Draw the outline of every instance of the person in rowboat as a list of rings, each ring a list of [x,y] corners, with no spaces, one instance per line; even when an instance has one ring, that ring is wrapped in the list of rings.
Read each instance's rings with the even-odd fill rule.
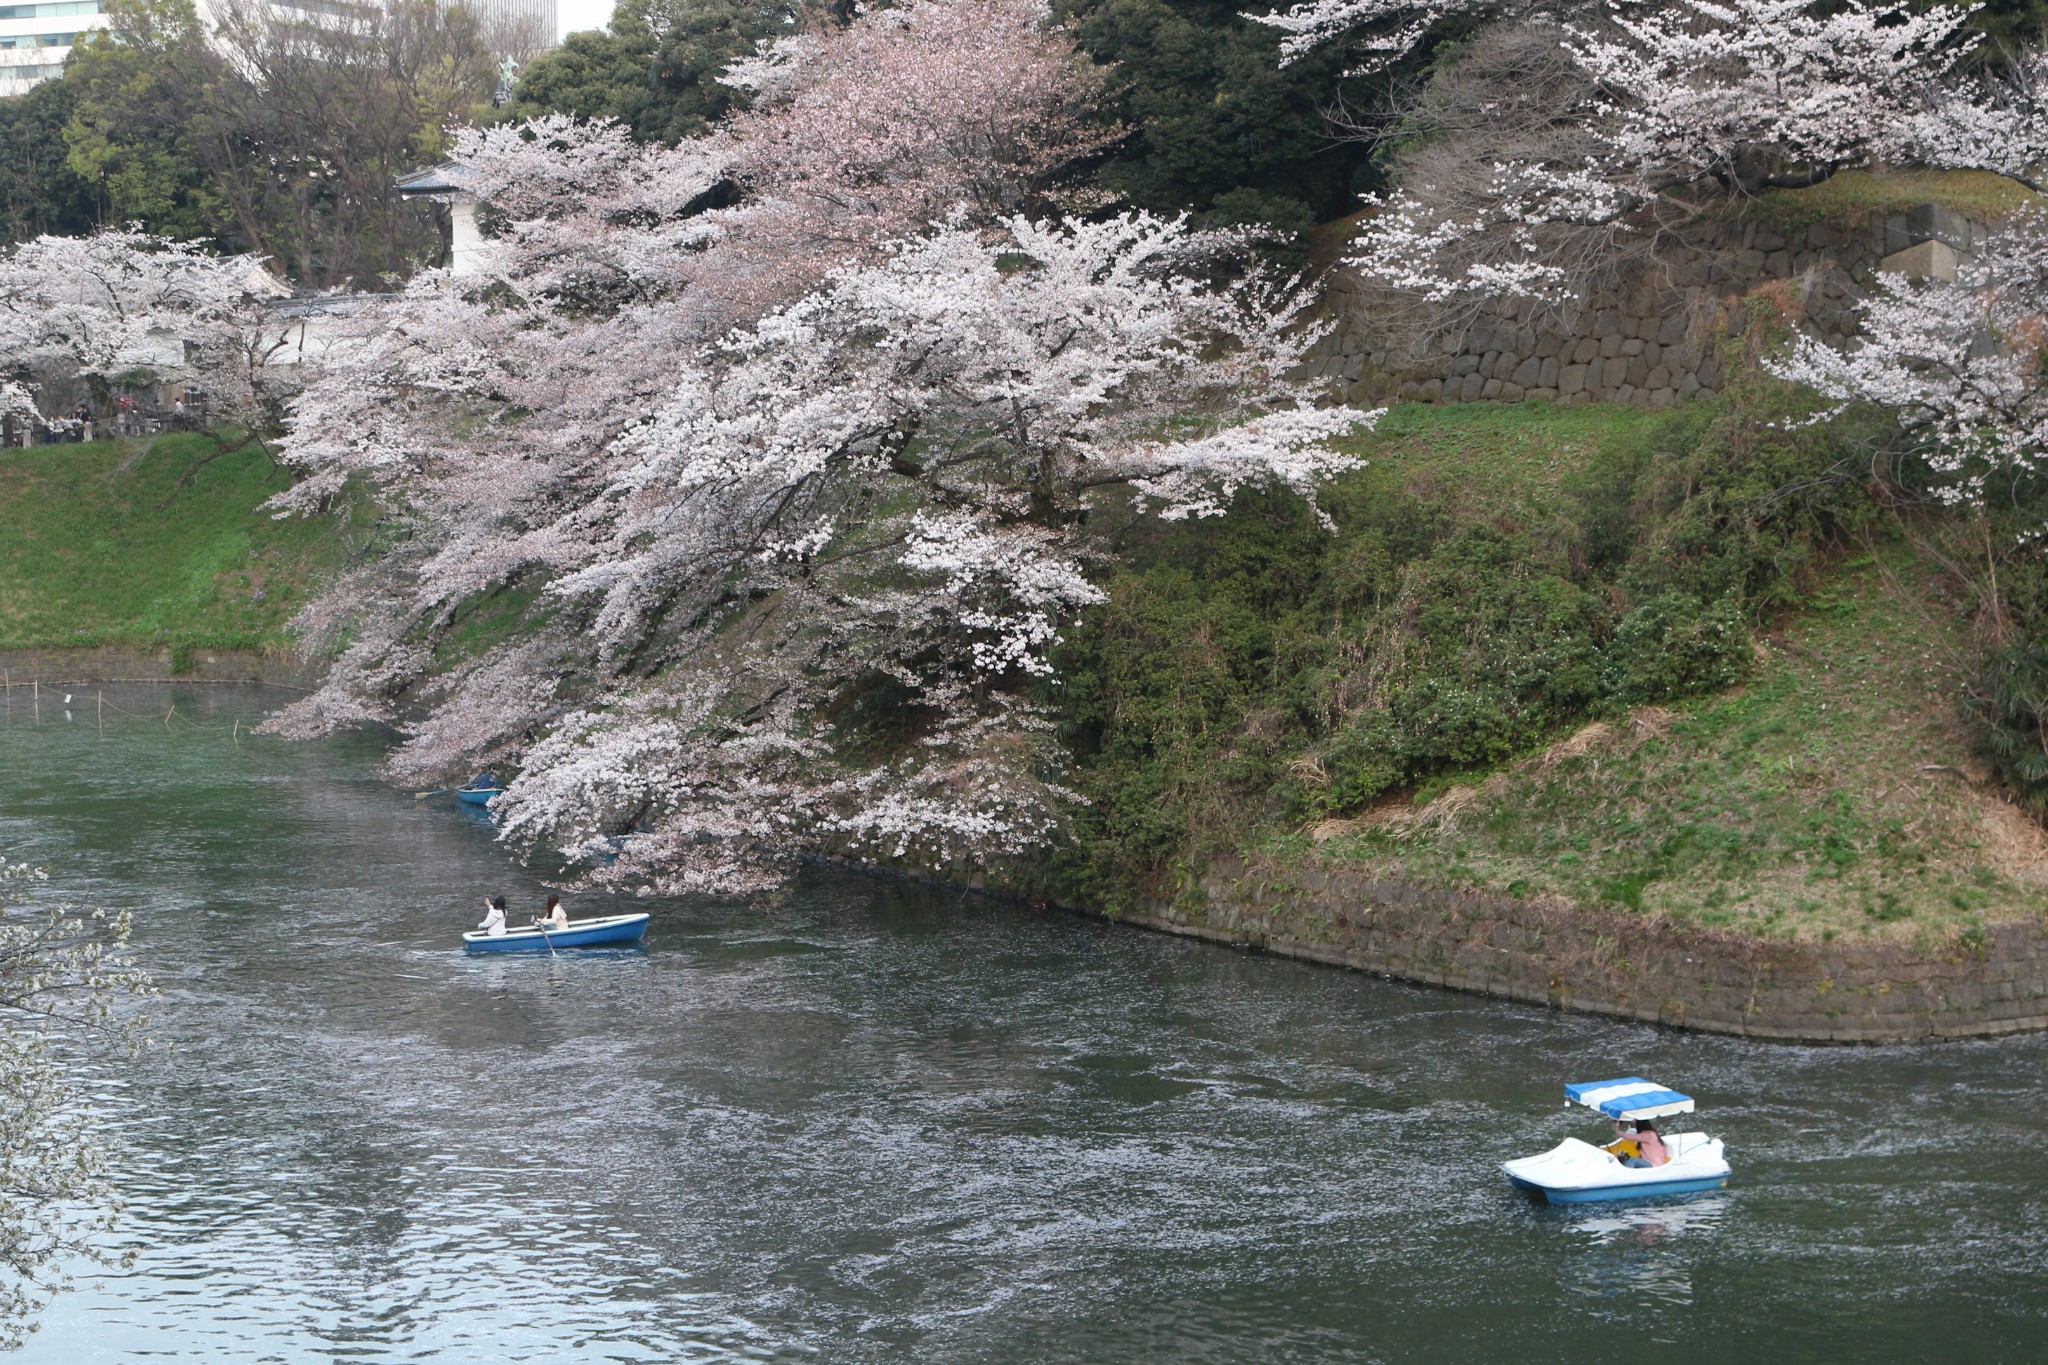
[[[1639,1120],[1636,1126],[1635,1138],[1640,1155],[1624,1159],[1623,1164],[1630,1167],[1643,1168],[1660,1166],[1668,1163],[1671,1159],[1670,1153],[1650,1120]]]
[[[547,899],[545,916],[535,918],[534,923],[536,927],[549,930],[562,930],[568,928],[569,920],[566,910],[562,907],[559,897],[551,895]]]
[[[506,898],[502,896],[484,898],[487,912],[484,919],[477,927],[492,937],[504,936],[507,932],[506,915]]]

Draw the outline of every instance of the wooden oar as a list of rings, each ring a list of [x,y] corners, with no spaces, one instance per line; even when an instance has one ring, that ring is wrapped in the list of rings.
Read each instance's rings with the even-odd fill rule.
[[[429,791],[418,791],[413,794],[414,799],[422,799],[433,796],[443,794],[447,794],[457,789],[436,789]]]
[[[550,935],[548,929],[536,923],[534,927],[539,930],[550,951],[551,957],[559,957],[558,953],[553,947]]]

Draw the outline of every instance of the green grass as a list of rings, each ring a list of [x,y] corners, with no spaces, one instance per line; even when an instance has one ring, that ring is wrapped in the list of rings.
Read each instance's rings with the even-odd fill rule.
[[[2040,197],[2011,179],[1981,171],[1921,171],[1878,174],[1846,170],[1815,186],[1797,190],[1769,190],[1759,196],[1748,210],[1765,219],[1793,225],[1827,222],[1850,226],[1933,202],[1943,204],[1956,212],[1979,219],[2003,219],[2022,208],[2040,202]]]
[[[1398,407],[1348,447],[1370,462],[1326,491],[1334,531],[1314,530],[1281,499],[1243,499],[1227,519],[1172,528],[1136,524],[1107,603],[1072,631],[1061,698],[1084,809],[1081,854],[1061,873],[1097,904],[1173,895],[1211,858],[1235,852],[1366,865],[1383,875],[1622,910],[1756,936],[1980,939],[1984,923],[2037,915],[2048,905],[2048,833],[2017,810],[1972,754],[1974,731],[1957,709],[1982,651],[1968,615],[1856,477],[1878,432],[1846,418],[1818,427],[1800,422],[1802,397],[1753,380],[1740,393],[1671,410],[1488,404]],[[1676,593],[1718,608],[1693,617],[1698,630],[1630,633]]]
[[[1638,407],[1596,404],[1568,406],[1533,400],[1518,404],[1477,403],[1405,404],[1389,408],[1374,430],[1338,443],[1338,448],[1366,459],[1365,469],[1348,477],[1348,485],[1371,497],[1405,492],[1461,520],[1549,513],[1557,508],[1565,481],[1583,470],[1597,450],[1651,429],[1661,421],[1658,414]]]
[[[1130,520],[1103,605],[1074,626],[1057,660],[1065,679],[1055,698],[1085,796],[1078,893],[1108,902],[1158,894],[1193,866],[1266,830],[1350,817],[1381,801],[1442,791],[1471,769],[1531,752],[1621,704],[1719,687],[1749,671],[1747,612],[1768,613],[1803,582],[1826,541],[1859,513],[1856,487],[1814,475],[1838,465],[1848,426],[1826,432],[1778,422],[1786,395],[1769,393],[1752,409],[1726,398],[1659,413],[1628,407],[1481,404],[1400,406],[1346,444],[1367,463],[1322,490],[1326,530],[1289,494],[1244,493],[1227,517],[1184,523]]]
[[[1797,615],[1759,643],[1762,660],[1754,682],[1720,696],[1617,718],[1438,801],[1431,820],[1411,806],[1402,812],[1415,834],[1381,811],[1328,838],[1315,854],[1428,881],[1450,880],[1776,937],[1969,935],[1985,922],[2039,914],[2048,890],[2048,835],[2008,803],[1971,754],[1968,731],[1955,710],[1966,648],[1958,610],[1902,550],[1847,566]]]
[[[258,506],[290,482],[255,446],[225,452],[202,433],[47,447],[0,452],[0,649],[105,646],[265,649],[288,643],[287,624],[321,577],[342,562],[349,538],[346,528],[328,519],[275,520]]]

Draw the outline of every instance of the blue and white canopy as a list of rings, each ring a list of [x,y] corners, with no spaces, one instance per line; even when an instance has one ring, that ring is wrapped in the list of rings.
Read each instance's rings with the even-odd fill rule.
[[[1567,1103],[1581,1104],[1614,1119],[1631,1120],[1650,1119],[1694,1111],[1695,1103],[1692,1098],[1657,1083],[1633,1077],[1569,1084],[1565,1088]]]

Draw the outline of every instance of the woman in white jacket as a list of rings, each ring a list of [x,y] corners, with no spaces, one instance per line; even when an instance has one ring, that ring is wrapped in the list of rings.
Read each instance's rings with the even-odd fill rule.
[[[493,937],[502,936],[507,932],[506,917],[506,902],[504,896],[486,897],[486,917],[477,927]]]

